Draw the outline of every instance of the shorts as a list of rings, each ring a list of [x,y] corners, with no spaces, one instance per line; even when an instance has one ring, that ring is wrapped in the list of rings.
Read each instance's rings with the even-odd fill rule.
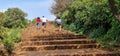
[[[39,25],[39,23],[36,23],[36,25]]]
[[[36,23],[36,27],[39,28],[40,28],[40,23]]]
[[[45,26],[46,28],[46,22],[42,22],[42,26]]]
[[[58,28],[60,25],[61,27],[61,23],[57,23]]]

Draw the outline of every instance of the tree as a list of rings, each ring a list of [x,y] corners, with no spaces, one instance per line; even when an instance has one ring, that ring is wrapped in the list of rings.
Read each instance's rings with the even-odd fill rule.
[[[4,24],[3,19],[5,18],[5,14],[2,12],[0,12],[0,39],[3,39],[2,32],[3,32],[2,28],[3,30],[2,26],[3,28],[3,22]]]
[[[116,18],[116,19],[120,21],[120,15],[118,11],[118,8],[117,8],[115,0],[108,0],[110,8],[111,8],[112,12]]]
[[[116,0],[113,2],[114,1],[109,0],[110,1],[112,2],[109,2],[108,4],[108,0],[81,0],[82,1],[78,0],[73,2],[72,3],[72,4],[68,6],[68,8],[63,12],[61,18],[62,16],[62,27],[67,30],[69,30],[73,32],[75,32],[79,34],[83,34],[88,37],[96,39],[99,43],[101,43],[106,46],[109,46],[110,44],[110,48],[112,46],[120,46],[120,37],[119,39],[120,35],[120,22],[118,21],[120,19],[119,17],[117,17],[118,20],[116,20],[116,18],[114,16],[117,16],[115,15],[119,16],[119,14],[120,10],[119,11],[118,8],[120,9],[120,4],[120,0]],[[111,8],[109,7],[111,4]]]
[[[65,10],[67,6],[67,5],[71,4],[73,0],[53,0],[56,2],[54,3],[53,4],[51,8],[51,13],[52,13],[57,16],[61,15]]]
[[[12,27],[17,27],[22,26],[19,24],[21,24],[24,19],[25,21],[25,17],[28,15],[21,10],[22,9],[16,8],[8,8],[7,12],[6,10],[5,13],[7,17],[5,18],[5,22],[4,26],[11,28]],[[8,23],[9,23],[9,24],[8,25]]]
[[[5,18],[5,14],[2,12],[0,12],[0,29],[3,24],[3,19]]]

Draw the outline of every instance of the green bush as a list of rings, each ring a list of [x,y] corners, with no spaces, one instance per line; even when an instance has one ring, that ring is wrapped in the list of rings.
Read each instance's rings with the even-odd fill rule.
[[[13,29],[12,33],[10,35],[14,42],[21,42],[21,39],[20,34],[21,30],[17,28],[18,29]]]
[[[78,1],[80,0],[75,0],[69,5],[68,5],[66,9],[62,15],[61,14],[63,28],[67,30],[70,30],[79,34],[83,34],[87,36],[88,37],[92,38],[96,40],[103,45],[110,46],[117,46],[119,45],[120,47],[120,22],[118,22],[112,13],[111,9],[110,8],[108,0],[97,0],[99,1],[91,0],[86,0]],[[120,1],[118,0],[115,1],[117,2],[116,5],[118,8],[120,12]]]
[[[32,21],[33,24],[36,24],[36,19],[35,17]]]
[[[114,0],[116,1],[116,5],[118,9],[119,13],[120,11],[120,0]]]
[[[68,28],[69,28],[70,31],[75,31],[76,29],[75,25],[73,24],[74,23],[70,24]]]
[[[0,33],[0,39],[3,40],[5,36],[6,38],[8,34],[7,35],[8,28],[2,27],[1,26]]]
[[[57,26],[57,21],[56,23],[55,19],[53,23],[56,28]]]
[[[14,49],[14,42],[10,37],[6,37],[6,39],[5,37],[3,41],[4,47],[10,55]]]
[[[119,44],[120,42],[120,23],[116,20],[114,19],[111,24],[112,24],[112,28],[110,29],[109,30],[106,35],[105,35],[103,39],[105,42],[110,42],[108,44],[112,46],[114,46],[118,45],[120,46],[120,44]]]
[[[103,35],[107,33],[106,32],[105,28],[101,26],[101,27],[98,28],[94,30],[90,33],[88,37],[93,38],[97,38],[103,36],[105,36]]]
[[[24,19],[21,24],[21,28],[26,28],[28,26],[29,20],[25,19]]]

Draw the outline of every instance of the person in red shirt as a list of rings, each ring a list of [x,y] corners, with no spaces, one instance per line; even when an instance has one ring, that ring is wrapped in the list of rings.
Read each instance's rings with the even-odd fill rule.
[[[36,22],[36,28],[39,29],[40,29],[40,21],[41,23],[40,17],[37,17]]]

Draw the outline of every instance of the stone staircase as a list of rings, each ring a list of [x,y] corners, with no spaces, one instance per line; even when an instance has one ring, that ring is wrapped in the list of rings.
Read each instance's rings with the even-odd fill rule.
[[[39,36],[31,38],[26,38],[22,39],[24,40],[22,43],[21,51],[27,51],[25,52],[20,54],[20,55],[25,56],[118,56],[120,55],[119,53],[115,53],[101,50],[97,49],[98,48],[101,46],[99,44],[95,44],[97,43],[93,40],[87,39],[86,37],[82,36],[73,35],[68,37],[67,36],[63,36],[57,37],[53,36],[53,37],[44,36],[44,37]]]
[[[44,32],[44,35],[38,35],[40,36],[36,35],[27,37],[22,37],[22,42],[21,47],[19,52],[20,53],[16,55],[19,56],[120,56],[120,53],[106,51],[104,50],[100,50],[99,47],[100,49],[100,45],[95,42],[94,40],[88,39],[85,37],[81,35],[77,35],[66,33],[68,34],[62,33],[61,33],[46,35]]]

